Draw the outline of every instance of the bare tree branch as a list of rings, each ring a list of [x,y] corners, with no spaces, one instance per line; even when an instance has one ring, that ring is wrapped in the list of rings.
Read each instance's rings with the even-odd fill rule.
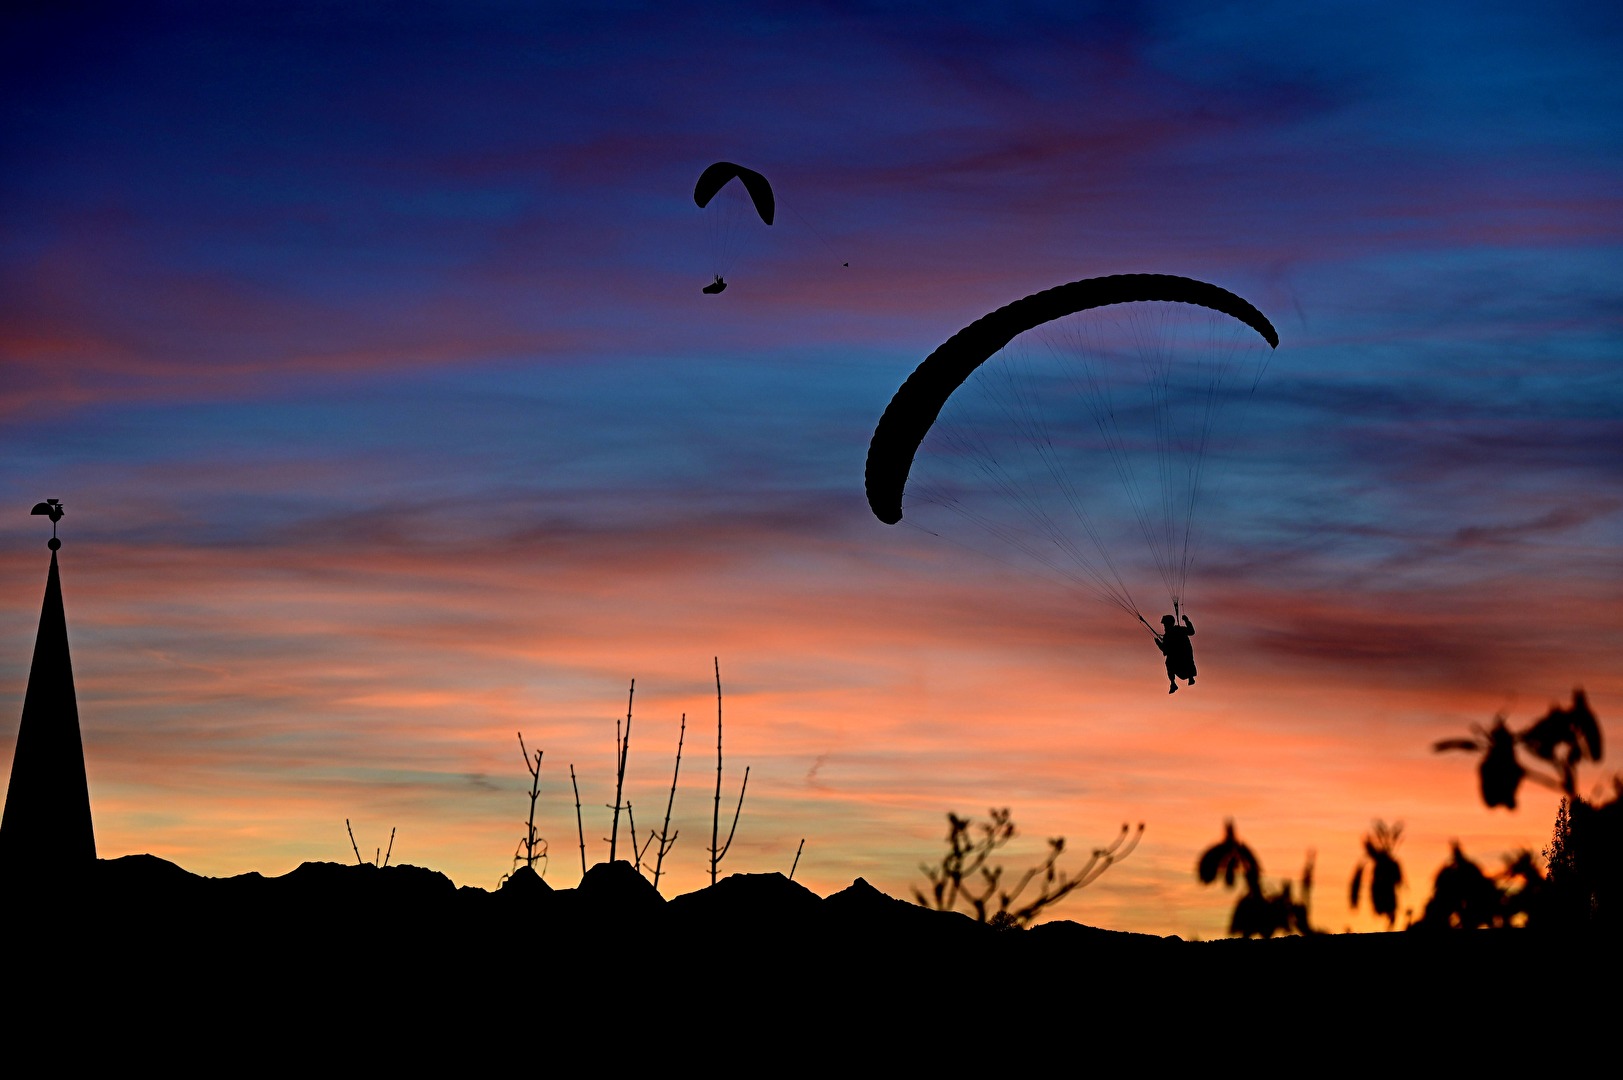
[[[348,831],[357,860],[357,865],[364,865],[364,860],[361,856],[353,834],[350,820],[346,818],[346,830]]]
[[[577,811],[577,823],[581,858],[582,874],[584,879],[587,869],[583,827],[581,813],[581,805],[574,767],[571,762],[570,769],[571,779],[575,797],[575,807]]]
[[[657,892],[664,857],[674,845],[678,834],[670,834],[670,821],[679,774],[683,745],[685,738],[685,711],[681,718],[681,726],[672,783],[662,830],[658,834],[658,844],[653,879],[653,884]]]

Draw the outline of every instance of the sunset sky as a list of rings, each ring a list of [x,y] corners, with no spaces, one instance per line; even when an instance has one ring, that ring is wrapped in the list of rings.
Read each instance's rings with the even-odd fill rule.
[[[725,808],[752,771],[727,872],[784,871],[824,895],[860,877],[903,897],[941,851],[946,815],[1009,806],[1022,834],[1005,861],[1019,871],[1064,834],[1071,868],[1128,820],[1148,826],[1137,851],[1051,914],[1114,929],[1207,938],[1224,934],[1233,896],[1196,883],[1194,862],[1231,816],[1275,886],[1317,852],[1313,921],[1332,930],[1380,925],[1347,909],[1346,887],[1372,821],[1403,822],[1404,907],[1419,910],[1453,839],[1488,869],[1549,839],[1556,794],[1528,787],[1516,812],[1481,806],[1472,758],[1429,750],[1502,712],[1521,726],[1582,685],[1614,746],[1623,740],[1623,85],[1623,15],[1613,3],[1364,3],[941,4],[83,4],[0,15],[0,766],[8,776],[48,560],[38,499],[63,499],[61,566],[99,855],[151,852],[200,874],[284,873],[306,860],[353,861],[345,818],[368,859],[397,830],[392,857],[488,889],[510,868],[529,803],[516,732],[545,753],[539,818],[555,887],[581,874],[569,765],[579,777],[589,861],[607,858],[616,724],[637,681],[627,785],[640,837],[664,815],[681,715],[688,719],[666,895],[704,885],[715,779],[715,657],[725,692]],[[1210,488],[1190,590],[1200,683],[1171,697],[1148,635],[1107,604],[869,513],[862,476],[872,428],[901,381],[945,338],[992,308],[1067,280],[1133,271],[1187,275],[1230,288],[1270,315],[1282,341]],[[716,269],[693,181],[718,158],[763,171],[777,191],[777,222],[749,231],[719,297],[700,293]],[[1581,776],[1600,791],[1616,754]]]

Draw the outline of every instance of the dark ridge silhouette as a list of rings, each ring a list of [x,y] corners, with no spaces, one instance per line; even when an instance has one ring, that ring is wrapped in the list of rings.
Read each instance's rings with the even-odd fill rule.
[[[57,556],[60,544],[54,528],[63,511],[56,499],[35,506],[33,513],[50,515],[53,524],[49,570],[0,831],[0,865],[8,875],[72,872],[90,865],[97,858]]]
[[[522,901],[542,900],[555,891],[531,866],[523,866],[508,875],[502,883],[499,890],[501,896]]]
[[[861,879],[823,899],[778,873],[733,875],[664,903],[629,863],[597,864],[576,889],[553,889],[523,866],[495,891],[453,885],[443,874],[417,866],[311,862],[281,876],[200,877],[148,854],[99,861],[76,881],[10,881],[7,913],[32,931],[8,945],[5,983],[13,992],[12,1031],[60,1018],[64,1003],[99,1013],[88,1037],[106,1041],[110,1030],[174,1031],[176,1049],[232,1053],[257,1040],[275,1055],[377,1052],[428,1060],[498,1047],[511,1026],[539,1025],[561,1055],[607,1045],[620,1053],[676,1053],[696,1039],[720,1052],[769,1052],[804,1064],[864,1061],[945,1040],[969,1057],[1015,1042],[1083,1031],[1133,1044],[1156,1061],[1179,1060],[1206,1045],[1192,1033],[1228,1031],[1288,1040],[1362,1015],[1392,987],[1426,998],[1416,1020],[1440,1024],[1480,1020],[1482,1002],[1535,985],[1575,985],[1596,954],[1538,933],[1508,932],[1337,935],[1200,942],[1104,930],[1069,921],[1003,929],[887,896]]]
[[[754,874],[735,874],[719,880],[714,886],[672,898],[666,907],[671,918],[696,928],[754,936],[770,935],[777,926],[798,924],[814,918],[822,902],[809,888],[791,881],[780,872]]]
[[[666,905],[666,899],[625,859],[592,866],[570,895],[577,914],[608,919],[626,918],[637,919],[650,917]]]

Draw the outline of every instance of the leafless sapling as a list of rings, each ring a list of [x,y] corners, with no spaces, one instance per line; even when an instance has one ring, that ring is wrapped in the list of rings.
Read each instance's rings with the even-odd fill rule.
[[[387,856],[382,847],[375,849],[374,866],[387,866],[389,857],[392,856],[392,845],[397,831],[397,827],[391,829],[391,834]],[[351,840],[352,846],[357,858],[357,865],[365,865],[365,861],[360,852],[354,836],[350,819],[346,819],[346,829]]]
[[[789,880],[793,880],[794,874],[798,866],[798,862],[803,849],[805,840],[801,837],[789,876]]]
[[[664,857],[673,847],[679,833],[670,833],[670,821],[679,772],[683,746],[685,739],[685,711],[682,715],[675,765],[663,828],[657,835],[658,844],[653,875],[653,884],[657,892]]]
[[[580,798],[573,763],[570,767],[571,780],[575,798],[575,806],[577,813],[577,824],[583,879],[587,869]]]
[[[532,786],[529,793],[530,808],[525,833],[514,856],[515,867],[521,859],[525,866],[533,870],[536,861],[547,857],[547,841],[539,837],[534,822],[535,810],[539,792],[539,779],[544,751],[538,750],[532,754],[528,751],[520,731],[518,737],[526,767],[532,777]]]
[[[719,864],[730,848],[747,786],[750,767],[746,768],[734,817],[726,843],[718,846],[719,836],[719,810],[723,770],[722,747],[722,690],[719,669],[719,656],[715,661],[717,695],[718,741],[717,778],[713,814],[712,844],[709,849],[710,855],[710,876],[712,885],[716,884]]]
[[[632,716],[632,699],[634,695],[635,680],[632,678],[628,695],[628,708],[624,724],[624,733],[622,738],[620,721],[616,720],[616,790],[614,803],[611,808],[613,812],[613,824],[611,830],[609,859],[611,863],[616,860],[618,821],[622,806],[623,785],[630,739]]]
[[[641,875],[643,858],[648,848],[654,841],[654,835],[650,832],[646,840],[639,846],[635,829],[633,807],[632,801],[628,799],[625,805],[630,829],[633,854],[633,865],[637,872]]]

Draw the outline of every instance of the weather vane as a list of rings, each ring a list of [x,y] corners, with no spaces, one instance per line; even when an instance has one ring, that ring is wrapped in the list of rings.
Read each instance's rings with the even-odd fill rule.
[[[52,537],[48,544],[49,548],[54,551],[60,548],[61,544],[56,535],[56,527],[64,513],[64,507],[58,499],[48,499],[35,505],[31,511],[31,515],[48,515],[52,523],[53,531]]]

